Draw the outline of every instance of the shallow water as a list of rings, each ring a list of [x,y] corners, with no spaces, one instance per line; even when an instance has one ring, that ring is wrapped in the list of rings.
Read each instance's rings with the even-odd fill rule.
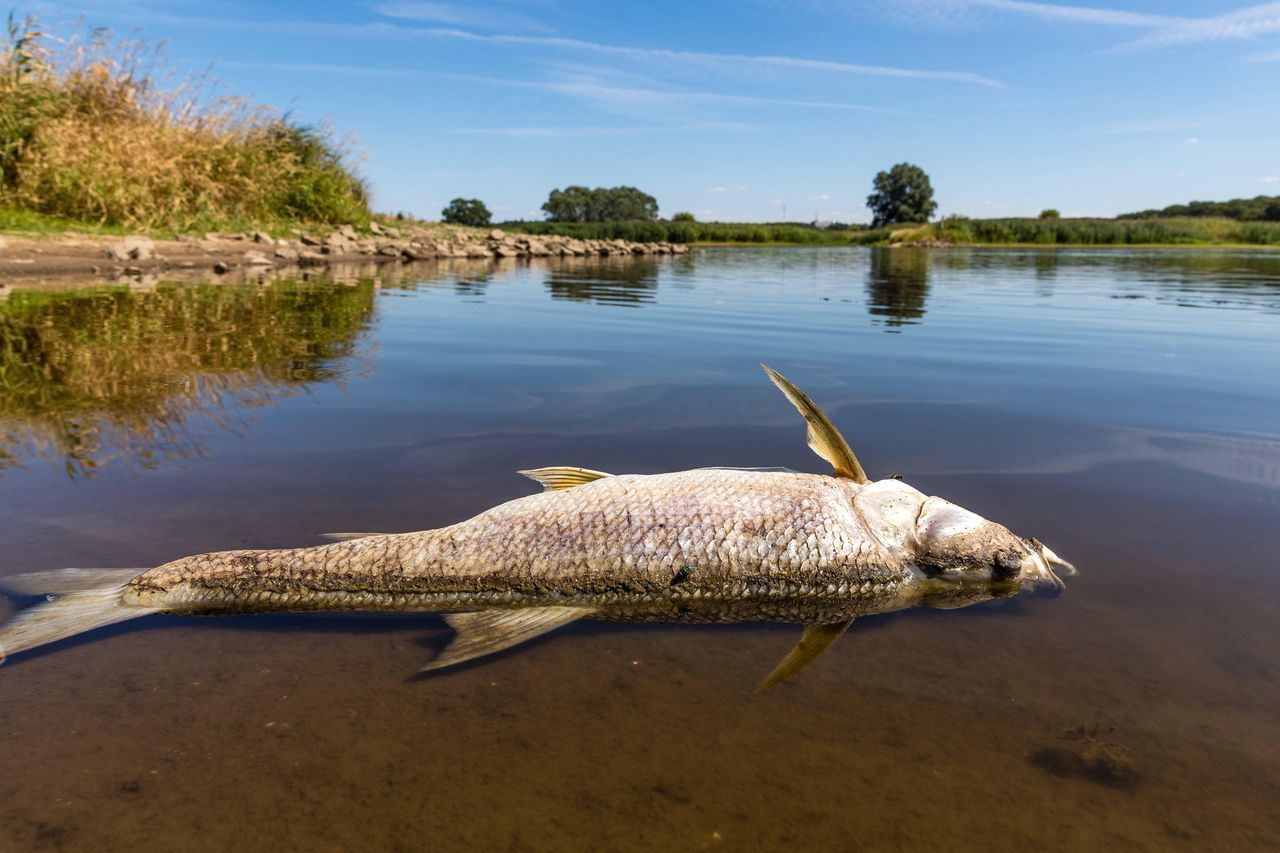
[[[514,470],[561,463],[629,473],[721,465],[825,469],[804,446],[802,422],[759,372],[759,360],[781,369],[828,409],[873,477],[893,474],[1045,541],[1082,569],[1056,601],[1027,595],[957,611],[916,611],[861,620],[821,661],[769,695],[751,691],[799,636],[797,627],[575,626],[476,666],[410,681],[449,633],[434,616],[148,618],[15,658],[0,671],[0,849],[717,849],[1273,849],[1279,824],[1276,524],[1280,503],[1280,258],[1268,252],[734,249],[677,258],[408,267],[392,278],[12,292],[0,305],[0,575],[65,566],[148,566],[205,550],[314,544],[323,530],[416,530],[448,523],[537,488]]]

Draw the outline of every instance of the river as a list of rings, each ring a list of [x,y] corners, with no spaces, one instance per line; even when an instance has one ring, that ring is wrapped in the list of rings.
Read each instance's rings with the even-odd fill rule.
[[[760,372],[759,361],[781,370],[828,410],[873,479],[893,475],[1044,541],[1081,569],[1056,600],[1028,594],[955,611],[914,611],[859,620],[822,660],[770,694],[751,690],[798,639],[799,627],[767,624],[693,627],[580,624],[471,667],[414,678],[450,633],[434,615],[148,617],[13,658],[0,671],[0,850],[1002,849],[1265,850],[1280,836],[1277,523],[1280,496],[1280,253],[1221,249],[974,250],[719,248],[683,257],[414,265],[377,277],[13,290],[0,304],[0,575],[68,566],[150,566],[203,550],[319,544],[326,530],[409,531],[441,526],[536,489],[516,469],[565,464],[621,473],[738,465],[828,470],[805,446],[803,422]]]

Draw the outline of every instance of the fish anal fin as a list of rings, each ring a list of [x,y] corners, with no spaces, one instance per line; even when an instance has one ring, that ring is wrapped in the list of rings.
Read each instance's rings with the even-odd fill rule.
[[[798,673],[823,654],[847,630],[853,619],[844,622],[813,624],[806,626],[799,642],[791,651],[758,686],[756,692],[760,693],[770,689]]]
[[[823,411],[802,391],[784,377],[766,365],[760,365],[772,381],[803,416],[808,424],[807,439],[808,446],[818,455],[832,465],[837,475],[852,479],[856,482],[865,484],[871,482],[847,442]]]
[[[507,649],[540,636],[590,614],[591,610],[580,607],[546,606],[533,608],[445,614],[444,619],[457,634],[444,650],[420,671],[427,672],[458,664]]]
[[[607,473],[578,467],[545,467],[537,469],[522,470],[517,473],[536,481],[543,486],[546,491],[567,489],[613,475]]]

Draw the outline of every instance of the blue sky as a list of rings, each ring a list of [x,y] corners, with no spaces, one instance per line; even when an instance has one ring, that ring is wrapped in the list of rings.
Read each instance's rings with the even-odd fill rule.
[[[664,215],[687,209],[702,219],[868,221],[865,199],[875,172],[905,159],[924,167],[933,181],[940,212],[975,216],[1032,215],[1049,206],[1067,215],[1106,215],[1189,200],[1280,194],[1280,4],[1195,1],[1098,0],[1088,4],[1004,0],[724,0],[630,3],[542,0],[314,2],[37,2],[17,7],[55,25],[77,19],[166,44],[169,60],[188,70],[212,68],[229,90],[356,133],[377,209],[433,217],[454,196],[480,197],[500,219],[535,218],[552,187],[634,185],[657,197]]]

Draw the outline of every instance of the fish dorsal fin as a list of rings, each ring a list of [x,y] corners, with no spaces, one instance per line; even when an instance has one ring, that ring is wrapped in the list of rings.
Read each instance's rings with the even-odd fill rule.
[[[818,406],[802,391],[781,375],[766,365],[761,364],[763,369],[771,380],[797,409],[808,423],[807,444],[814,452],[833,466],[837,475],[849,478],[866,485],[870,481],[845,439]]]
[[[607,473],[578,467],[545,467],[537,469],[522,470],[517,473],[536,481],[542,485],[546,491],[550,491],[567,489],[613,475]]]
[[[488,611],[445,614],[444,619],[457,634],[450,643],[434,660],[423,667],[422,672],[432,671],[498,652],[535,638],[590,614],[590,609],[579,607],[547,606],[515,610]]]
[[[847,629],[853,620],[836,623],[814,624],[806,626],[799,642],[791,651],[758,686],[756,692],[763,692],[781,683],[802,670],[824,653]]]
[[[356,540],[371,537],[390,535],[394,534],[374,532],[333,532],[320,534],[321,538],[328,539],[336,542]]]

